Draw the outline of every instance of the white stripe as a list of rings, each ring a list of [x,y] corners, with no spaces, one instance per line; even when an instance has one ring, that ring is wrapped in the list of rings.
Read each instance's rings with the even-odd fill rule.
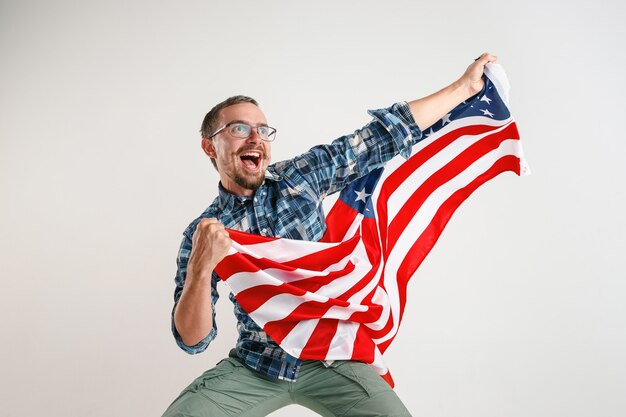
[[[235,273],[229,277],[225,281],[230,287],[234,294],[259,285],[273,285],[277,286],[285,283],[289,283],[318,276],[326,276],[330,273],[344,269],[352,257],[352,253],[348,255],[335,264],[329,265],[324,271],[317,271],[304,269],[286,270],[275,268],[269,268],[252,272],[241,272]],[[317,242],[307,242],[312,250],[320,243]]]
[[[294,357],[299,357],[307,342],[310,338],[319,322],[319,319],[312,319],[308,320],[303,320],[298,323],[283,340],[281,343],[281,347]]]
[[[271,298],[254,311],[249,313],[257,324],[261,327],[263,327],[269,322],[283,319],[293,312],[301,303],[308,301],[314,301],[322,303],[329,301],[327,297],[320,296],[314,293],[308,292],[302,296],[295,296],[291,294],[279,294]]]
[[[481,124],[496,128],[490,132],[495,132],[497,128],[510,123],[513,121],[512,117],[501,121],[487,118],[483,116],[472,116],[456,120],[442,128],[438,131],[420,141],[412,147],[412,157],[419,153],[430,144],[438,140],[443,136],[457,129],[470,126]],[[372,195],[374,201],[378,200],[382,184],[392,175],[394,171],[406,161],[402,156],[398,155],[386,163],[385,168]],[[421,171],[421,167],[417,170]]]
[[[315,242],[317,246],[311,247],[309,241],[294,240],[286,239],[277,239],[271,241],[253,244],[242,245],[233,241],[233,246],[240,252],[256,258],[268,258],[280,263],[288,262],[311,254],[322,250],[335,247],[341,244],[341,242]]]
[[[374,359],[372,363],[370,364],[379,375],[385,375],[388,371],[388,369],[385,363],[382,355],[380,351],[376,345],[374,353]]]
[[[374,341],[378,344],[390,339],[397,331],[400,308],[400,301],[396,278],[397,271],[406,256],[406,251],[424,231],[431,222],[438,209],[453,193],[467,185],[477,177],[486,171],[499,159],[505,155],[518,155],[520,149],[519,140],[504,140],[497,149],[493,150],[477,160],[454,178],[442,185],[427,198],[421,208],[411,220],[400,236],[389,256],[388,260],[385,266],[385,285],[391,301],[391,308],[394,319],[393,329],[386,335]]]
[[[387,204],[388,216],[388,224],[390,224],[402,205],[406,202],[419,186],[435,172],[434,168],[444,167],[450,160],[476,141],[488,134],[492,134],[505,128],[503,126],[478,137],[467,135],[460,137],[434,156],[400,185],[389,199]],[[404,241],[399,240],[396,244],[394,252],[400,259],[395,262],[401,262],[404,257],[407,248],[402,246],[407,240],[413,242],[417,236],[421,235],[424,229],[430,222],[435,213],[439,209],[441,202],[433,201],[432,196],[430,200],[426,200],[409,224],[403,231]],[[399,313],[399,301],[397,285],[395,278],[397,267],[394,263],[394,259],[391,255],[385,267],[385,286],[390,294],[390,299],[394,301],[392,311],[394,318],[394,325],[391,334],[397,332]],[[481,122],[484,118],[479,115],[471,124],[476,124]],[[414,226],[418,219],[427,219],[419,226]],[[457,123],[447,130],[454,130],[459,127]],[[430,137],[437,135],[434,140],[440,139],[439,131]],[[485,120],[493,125],[495,121]],[[508,119],[508,124],[513,119]],[[450,190],[450,194],[456,190]],[[382,182],[378,183],[382,186]]]
[[[370,262],[365,246],[361,239],[353,252],[351,260],[355,267],[354,274],[358,275],[356,278],[355,283],[365,278],[366,274],[370,273],[374,268]],[[377,271],[363,288],[349,297],[346,301],[353,303],[360,304],[367,295],[371,293],[378,284],[379,277],[382,271],[379,264],[378,266],[376,266]],[[339,296],[349,289],[352,288],[354,284],[352,284],[348,287],[342,288],[341,292],[337,292],[335,296]]]
[[[355,216],[355,217],[352,223],[347,230],[344,236],[344,237],[340,240],[345,241],[351,238],[360,230],[360,226],[364,217],[364,215],[360,213]]]
[[[285,293],[276,295],[270,298],[254,311],[249,313],[257,324],[262,327],[268,322],[282,319],[286,317],[301,304],[308,301],[326,302],[331,298],[337,298],[355,285],[371,267],[368,261],[350,256],[356,264],[354,270],[344,276],[340,277],[321,287],[315,293],[307,292],[301,296]],[[230,277],[226,282],[234,293],[238,294],[241,290],[252,288],[258,285],[279,285],[283,283],[275,277],[287,271],[267,269],[251,273],[238,273]],[[346,307],[333,306],[329,310],[330,317],[341,318],[347,318],[356,311],[367,311],[367,307],[356,303],[352,303]],[[328,272],[312,274],[308,270],[309,276],[325,276]],[[294,273],[287,274],[291,277]]]
[[[508,78],[501,65],[499,64],[487,63],[484,69],[484,74],[491,80],[503,102],[507,105],[509,104],[509,100],[510,84]]]
[[[391,309],[389,297],[387,293],[383,288],[379,286],[376,290],[376,292],[372,300],[373,304],[381,305],[383,309],[379,317],[376,321],[369,323],[364,323],[367,327],[375,331],[381,330],[387,324],[390,314]]]
[[[343,276],[337,278],[328,283],[317,290],[317,293],[333,298],[337,298],[338,297],[350,289],[361,280],[366,273],[370,270],[372,266],[367,258],[353,253],[351,256],[351,261],[354,265],[354,270]],[[360,241],[358,246],[363,244]]]
[[[485,137],[491,135],[504,129],[505,126],[502,127],[485,133],[480,135],[464,135],[453,141],[446,147],[430,158],[421,166],[410,174],[407,178],[404,183],[411,186],[400,187],[388,200],[388,225],[403,207],[410,196],[414,194],[417,189],[433,175],[468,148]]]
[[[337,326],[337,330],[330,344],[326,358],[326,360],[332,360],[349,359],[352,357],[352,353],[354,349],[354,343],[359,326],[358,323],[346,321],[340,321]]]

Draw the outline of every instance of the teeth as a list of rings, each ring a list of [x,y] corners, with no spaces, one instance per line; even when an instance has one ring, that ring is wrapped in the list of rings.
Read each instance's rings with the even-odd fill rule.
[[[256,152],[244,152],[246,153],[242,153],[241,156],[250,156],[260,158],[260,153]]]

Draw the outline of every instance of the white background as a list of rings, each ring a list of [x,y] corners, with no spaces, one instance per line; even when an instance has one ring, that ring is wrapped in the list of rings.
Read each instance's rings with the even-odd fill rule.
[[[175,345],[169,329],[176,255],[183,230],[216,196],[217,175],[200,149],[198,128],[209,107],[235,93],[257,97],[271,124],[279,129],[272,159],[279,161],[358,128],[369,120],[365,110],[427,95],[455,80],[483,50],[497,54],[512,83],[511,104],[534,175],[521,179],[507,172],[481,188],[459,209],[410,287],[407,311],[400,333],[386,355],[401,397],[414,416],[605,417],[626,415],[626,312],[624,135],[624,5],[619,1],[335,1],[298,2],[294,1],[1,1],[0,8],[0,270],[1,278],[0,413],[4,416],[158,416],[189,382],[224,356],[235,343],[234,321],[225,291],[218,307],[220,335],[203,355],[188,356]],[[314,415],[301,407],[291,406],[272,415]]]

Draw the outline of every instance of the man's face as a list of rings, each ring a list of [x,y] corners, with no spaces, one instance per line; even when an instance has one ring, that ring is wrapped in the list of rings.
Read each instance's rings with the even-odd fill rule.
[[[262,184],[265,176],[265,171],[270,162],[271,152],[270,143],[262,140],[258,135],[257,130],[253,128],[250,136],[245,139],[233,137],[227,128],[211,138],[202,140],[202,146],[206,154],[215,159],[220,176],[220,180],[223,187],[230,192],[237,195],[252,195],[257,188]],[[240,103],[224,108],[220,112],[217,128],[235,121],[245,123],[252,126],[267,125],[266,119],[260,108],[251,103]]]

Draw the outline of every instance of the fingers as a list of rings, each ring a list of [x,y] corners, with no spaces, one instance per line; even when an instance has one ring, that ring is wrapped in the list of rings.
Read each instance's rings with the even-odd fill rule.
[[[188,270],[192,275],[205,276],[210,276],[216,265],[226,256],[232,245],[232,241],[227,230],[225,229],[223,224],[214,218],[204,218],[198,222],[197,226],[192,238],[192,248],[188,265]]]
[[[218,219],[216,218],[212,218],[204,218],[200,220],[199,225],[205,225],[215,223],[220,223]]]
[[[497,56],[494,55],[487,52],[486,52],[482,54],[477,58],[473,61],[478,61],[479,64],[484,66],[488,63],[496,63],[497,61]]]
[[[218,219],[214,218],[204,218],[199,221],[196,231],[206,232],[209,231],[224,230],[224,226],[223,225]]]
[[[224,226],[218,219],[214,218],[203,218],[198,224],[195,232],[193,238],[193,240],[197,242],[198,240],[203,238],[208,239],[212,241],[230,241],[229,235]]]
[[[468,93],[470,97],[482,90],[484,83],[482,78],[485,66],[489,63],[497,63],[497,58],[495,55],[485,52],[478,57],[469,65],[461,78],[468,87]]]

